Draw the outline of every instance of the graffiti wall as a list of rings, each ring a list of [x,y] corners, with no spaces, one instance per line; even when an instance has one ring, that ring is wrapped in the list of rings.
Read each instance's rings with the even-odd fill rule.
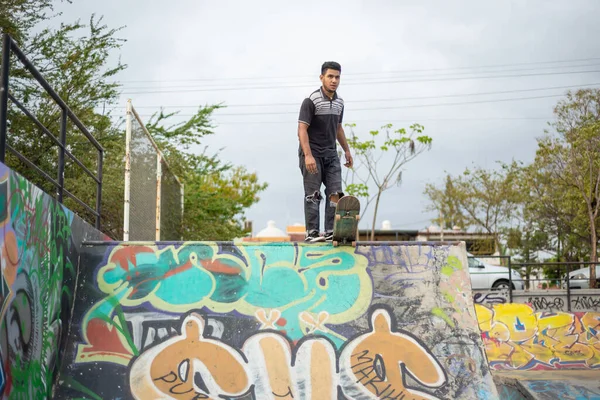
[[[82,270],[69,343],[57,393],[57,398],[216,399],[497,399],[477,324],[467,275],[465,250],[463,246],[393,245],[339,247],[285,243],[262,244],[204,243],[88,245],[83,253]]]
[[[600,312],[600,293],[595,289],[578,289],[576,290],[571,290],[569,296],[566,290],[538,290],[526,291],[514,290],[511,302],[508,290],[481,290],[473,291],[473,299],[475,304],[479,304],[491,307],[498,304],[513,303],[520,303],[529,305],[536,311],[555,312],[559,311],[568,312],[572,311],[581,312]]]
[[[0,163],[0,258],[1,268],[0,293],[0,398],[23,399],[43,399],[50,394],[53,378],[63,355],[61,343],[65,344],[74,296],[78,257],[77,250],[80,241],[86,238],[100,239],[100,234],[36,187]]]
[[[549,369],[600,369],[600,313],[590,312],[538,312],[528,304],[512,304],[497,304],[489,308],[476,303],[476,311],[486,352],[492,369],[544,370]]]

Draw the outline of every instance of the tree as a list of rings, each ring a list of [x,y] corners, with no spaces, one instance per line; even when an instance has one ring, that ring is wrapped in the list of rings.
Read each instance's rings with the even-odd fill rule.
[[[587,221],[583,204],[579,200],[577,193],[571,188],[563,188],[550,173],[537,162],[533,163],[523,168],[519,186],[519,191],[523,197],[522,208],[523,220],[528,221],[533,230],[546,233],[547,242],[542,250],[551,253],[557,261],[575,261],[580,259],[582,255],[588,252],[589,242],[587,231]]]
[[[198,154],[192,151],[193,147],[201,145],[202,136],[213,134],[210,118],[215,109],[221,108],[221,105],[201,107],[193,117],[186,121],[176,124],[165,126],[169,119],[177,115],[177,113],[165,114],[161,112],[152,117],[146,127],[168,159],[173,173],[179,176],[185,186],[184,213],[184,223],[183,228],[185,240],[230,240],[243,234],[244,211],[261,199],[257,195],[268,187],[266,183],[260,183],[257,174],[247,172],[244,167],[223,163],[216,155],[208,156],[206,146],[203,152]]]
[[[545,232],[535,229],[532,223],[527,223],[519,228],[509,228],[507,232],[507,248],[514,250],[515,257],[513,262],[518,263],[523,263],[525,268],[519,270],[525,277],[525,281],[526,289],[530,289],[530,277],[538,260],[538,252],[546,248],[548,240],[548,236]]]
[[[102,23],[102,19],[91,16],[88,26],[78,21],[61,25],[56,29],[47,28],[32,36],[22,46],[28,57],[57,93],[105,149],[102,218],[103,231],[113,237],[118,237],[117,233],[122,230],[124,132],[118,125],[109,111],[103,111],[105,104],[117,103],[119,85],[114,80],[114,76],[126,68],[122,63],[108,64],[108,56],[119,49],[124,41],[116,37],[118,29],[111,29]],[[54,179],[58,169],[58,148],[22,111],[10,102],[8,142],[21,153]],[[61,111],[56,104],[28,73],[15,69],[11,74],[10,91],[55,137],[59,136]],[[88,205],[95,205],[96,186],[77,164],[66,158],[64,183],[67,190]],[[67,144],[69,151],[94,173],[97,169],[96,151],[85,137],[70,121],[67,125]],[[55,187],[9,153],[7,157],[7,163],[45,191],[52,194],[56,191]],[[94,221],[93,216],[81,205],[65,195],[64,204],[89,221]]]
[[[383,193],[394,186],[400,185],[403,171],[402,167],[425,151],[430,149],[432,144],[432,138],[422,134],[425,128],[417,123],[410,126],[410,133],[403,128],[392,130],[392,123],[382,126],[383,133],[379,130],[370,131],[371,138],[362,142],[354,132],[355,124],[345,124],[352,129],[347,143],[354,152],[355,165],[351,171],[350,176],[346,175],[344,182],[348,194],[366,198],[366,202],[363,209],[363,215],[374,200],[374,209],[370,240],[374,240],[374,234],[379,204]],[[387,161],[387,165],[382,164]]]
[[[508,226],[515,215],[516,206],[519,202],[515,184],[519,174],[519,167],[517,162],[506,165],[502,164],[500,170],[487,170],[477,166],[472,169],[467,168],[461,175],[453,177],[447,173],[443,189],[428,183],[424,193],[430,200],[429,210],[437,210],[439,215],[448,210],[449,212],[448,218],[461,224],[466,229],[472,227],[478,230],[486,232],[494,236],[495,247],[502,252],[502,243],[500,237]]]
[[[429,197],[431,204],[426,207],[426,211],[436,211],[438,216],[431,221],[437,224],[443,229],[451,229],[457,226],[465,229],[469,224],[467,217],[461,211],[458,193],[457,193],[451,176],[447,174],[445,180],[445,185],[443,189],[430,185],[426,185],[425,194]]]
[[[38,23],[49,18],[47,12],[53,10],[53,0],[0,0],[0,32],[7,33],[18,43],[22,43],[26,41],[30,34],[30,30]]]
[[[11,20],[20,23],[14,32],[22,32],[21,47],[45,78],[105,149],[103,174],[102,207],[102,231],[114,238],[122,238],[123,228],[125,132],[122,115],[114,115],[111,105],[117,104],[120,88],[116,75],[127,67],[119,62],[112,62],[110,56],[119,50],[124,40],[118,37],[119,29],[112,29],[102,23],[102,18],[91,17],[87,25],[78,21],[68,24],[62,24],[56,29],[47,28],[34,35],[30,33],[31,24],[50,17],[36,15],[33,6],[26,10],[32,13],[30,22],[24,23],[15,18]],[[241,234],[244,210],[259,200],[258,193],[266,188],[256,175],[249,173],[243,168],[221,162],[217,154],[210,155],[206,149],[202,154],[195,154],[189,147],[199,145],[204,136],[214,132],[210,117],[217,106],[202,106],[192,118],[178,124],[169,124],[174,114],[160,114],[147,125],[171,164],[185,184],[185,239],[231,239]],[[56,177],[57,165],[57,148],[30,119],[10,102],[9,119],[9,143],[52,177]],[[51,132],[57,137],[60,130],[60,110],[23,69],[13,68],[11,72],[11,93]],[[96,184],[81,168],[67,158],[65,169],[65,188],[88,205],[95,206]],[[71,152],[92,172],[96,172],[96,151],[72,123],[67,125],[67,144]],[[8,152],[7,164],[50,194],[55,192],[55,187]],[[77,202],[65,196],[65,205],[90,222],[94,220],[93,216]],[[29,7],[34,1],[9,0],[15,4]],[[42,10],[52,10],[49,5]]]
[[[573,92],[568,92],[566,100],[559,102],[554,111],[556,118],[555,122],[551,124],[555,130],[555,134],[548,134],[538,141],[538,148],[535,161],[537,166],[547,172],[563,190],[571,190],[576,193],[580,204],[584,205],[588,224],[589,254],[590,261],[598,262],[597,248],[598,240],[598,216],[600,209],[600,89],[584,89]],[[596,283],[595,267],[590,266],[590,287],[595,287]]]

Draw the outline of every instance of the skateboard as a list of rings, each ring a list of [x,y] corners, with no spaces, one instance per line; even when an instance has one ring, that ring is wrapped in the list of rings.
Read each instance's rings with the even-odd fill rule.
[[[332,242],[333,246],[344,245],[350,245],[355,246],[358,224],[360,217],[360,202],[356,196],[344,195],[338,201],[336,207]]]

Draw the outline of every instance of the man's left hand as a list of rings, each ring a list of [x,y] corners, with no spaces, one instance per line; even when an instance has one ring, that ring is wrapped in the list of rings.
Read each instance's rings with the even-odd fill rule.
[[[345,154],[346,163],[344,165],[349,168],[352,168],[353,164],[353,159],[351,154],[350,151],[346,151]]]

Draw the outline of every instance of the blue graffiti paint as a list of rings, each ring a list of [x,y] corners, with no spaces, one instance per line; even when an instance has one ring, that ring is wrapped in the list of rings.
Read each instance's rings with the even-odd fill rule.
[[[365,257],[353,253],[353,249],[324,247],[320,249],[296,244],[283,244],[276,246],[235,246],[231,244],[207,243],[195,243],[161,248],[124,246],[109,249],[107,258],[98,271],[99,288],[106,293],[115,296],[124,307],[140,305],[147,302],[160,310],[182,312],[203,307],[220,312],[236,311],[252,317],[258,309],[275,309],[280,311],[281,318],[276,323],[293,340],[298,340],[307,332],[299,316],[305,312],[317,315],[322,312],[327,313],[329,324],[338,324],[350,321],[362,315],[367,309],[372,297],[372,282],[367,272],[367,262]],[[343,343],[344,338],[332,332],[325,332],[337,345]]]
[[[4,369],[4,362],[2,359],[2,357],[0,357],[0,395],[4,393],[4,389],[6,384],[6,381]]]

